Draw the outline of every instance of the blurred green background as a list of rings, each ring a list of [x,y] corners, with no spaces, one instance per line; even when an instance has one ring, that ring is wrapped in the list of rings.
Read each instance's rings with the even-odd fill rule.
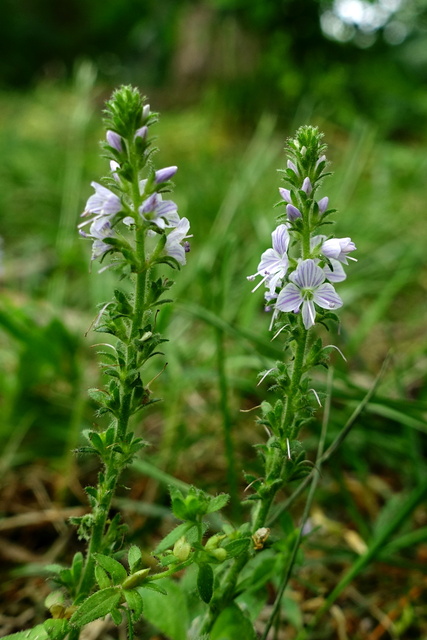
[[[85,504],[80,485],[94,474],[94,462],[82,459],[79,472],[71,449],[79,443],[81,430],[95,422],[85,389],[102,384],[92,345],[101,339],[88,331],[99,304],[109,299],[115,275],[89,270],[90,245],[79,238],[75,228],[94,181],[107,172],[106,161],[99,157],[102,107],[115,85],[134,83],[162,115],[156,130],[159,148],[156,167],[178,164],[175,194],[181,216],[191,219],[193,237],[187,266],[177,274],[173,294],[177,304],[163,310],[158,320],[171,341],[165,347],[166,370],[151,384],[154,393],[164,398],[136,428],[150,441],[149,461],[188,482],[201,481],[208,491],[227,490],[231,482],[237,516],[237,497],[243,489],[241,471],[259,468],[253,445],[265,438],[252,413],[241,413],[259,404],[267,392],[266,382],[256,388],[258,370],[270,368],[280,353],[280,346],[271,341],[259,291],[253,295],[245,276],[254,272],[273,230],[285,139],[301,124],[318,125],[325,133],[334,175],[325,181],[322,192],[339,211],[334,234],[353,237],[359,261],[348,266],[348,279],[338,287],[344,302],[339,330],[323,337],[341,348],[348,362],[334,356],[333,408],[327,440],[331,441],[372,384],[387,354],[391,357],[377,393],[325,473],[317,508],[367,542],[386,504],[426,484],[427,362],[426,174],[427,170],[427,2],[423,0],[252,0],[159,1],[125,0],[3,0],[0,31],[3,50],[0,60],[0,234],[2,241],[0,312],[0,468],[3,474],[2,513],[8,516],[52,504]],[[420,499],[405,521],[403,534],[417,534],[393,550],[393,565],[411,568],[400,588],[407,592],[427,557],[427,512]],[[129,517],[159,517],[155,502],[167,505],[166,490],[160,479],[147,480],[148,468],[126,495]],[[46,504],[32,488],[32,468],[43,468]],[[341,533],[329,546],[357,554]],[[313,431],[304,435],[310,457],[316,449],[318,435]],[[14,538],[17,545],[32,547],[27,532]],[[49,535],[33,554],[47,554],[50,543]],[[321,371],[315,374],[317,388],[324,389],[325,379]],[[404,630],[420,624],[419,617],[413,614]],[[155,378],[162,366],[154,363],[148,379]]]

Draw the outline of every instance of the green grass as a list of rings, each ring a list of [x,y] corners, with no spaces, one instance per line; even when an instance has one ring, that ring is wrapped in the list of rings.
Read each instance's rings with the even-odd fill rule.
[[[339,211],[335,232],[340,237],[350,235],[356,244],[358,262],[348,266],[348,279],[338,287],[345,303],[340,313],[342,328],[324,337],[327,343],[337,344],[347,357],[346,363],[335,353],[331,411],[324,447],[329,447],[366,394],[389,353],[390,361],[376,392],[331,461],[324,463],[316,500],[322,514],[357,532],[367,545],[366,554],[357,557],[340,536],[337,549],[322,532],[308,541],[327,548],[328,559],[348,568],[328,601],[330,605],[346,582],[375,561],[411,566],[425,540],[427,515],[419,499],[426,481],[425,457],[427,424],[425,303],[427,290],[425,202],[426,148],[378,139],[374,127],[361,120],[347,133],[318,118],[312,122],[324,128],[334,175],[323,184],[322,192]],[[164,475],[152,472],[152,496],[164,505],[169,472],[185,482],[203,482],[207,491],[227,490],[227,477],[235,496],[243,491],[240,469],[257,470],[254,445],[265,437],[251,410],[267,396],[267,384],[256,385],[258,371],[271,367],[281,350],[268,333],[269,318],[262,310],[262,292],[253,293],[245,276],[254,273],[274,227],[284,140],[292,131],[278,131],[274,117],[266,113],[252,132],[231,130],[211,109],[194,108],[162,114],[157,129],[159,148],[156,165],[179,164],[175,193],[181,215],[191,219],[193,237],[187,266],[177,276],[172,292],[177,304],[163,309],[158,320],[170,339],[164,348],[166,367],[151,387],[165,401],[154,408],[139,429],[152,444],[147,463],[160,466]],[[78,216],[91,192],[90,184],[108,170],[97,154],[103,91],[93,87],[89,69],[74,87],[39,86],[31,94],[0,94],[0,114],[4,124],[0,137],[2,159],[0,203],[2,214],[0,233],[4,240],[3,284],[0,303],[1,413],[0,421],[1,469],[5,475],[41,459],[47,467],[75,473],[75,462],[69,451],[78,443],[80,430],[93,424],[93,408],[85,398],[85,388],[98,384],[100,377],[92,344],[103,340],[87,331],[96,314],[95,306],[109,297],[114,276],[89,271],[89,247],[75,232]],[[381,528],[376,522],[391,498],[409,495],[408,501],[397,501],[393,517]],[[304,436],[311,459],[315,458],[321,426]],[[136,487],[151,470],[145,465],[126,480]],[[317,372],[317,388],[325,390],[325,374]],[[126,494],[125,510],[132,510],[132,499]],[[82,461],[84,473],[92,473],[90,463]],[[153,513],[149,506],[136,508],[135,512]],[[160,370],[154,368],[149,375],[154,379]],[[234,514],[240,511],[234,498]]]

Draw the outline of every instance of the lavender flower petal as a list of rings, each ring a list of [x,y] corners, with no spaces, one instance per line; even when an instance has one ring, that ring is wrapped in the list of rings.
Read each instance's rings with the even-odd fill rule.
[[[312,289],[318,287],[325,279],[325,275],[323,271],[316,263],[313,259],[307,259],[300,263],[295,271],[290,274],[289,279],[301,288],[308,289]]]
[[[343,304],[342,300],[335,290],[332,285],[328,283],[325,283],[320,286],[313,292],[313,296],[314,302],[324,309],[335,309],[341,307]]]
[[[315,324],[316,311],[315,310],[314,304],[312,300],[304,300],[302,308],[302,317],[305,329],[307,330]]]
[[[303,298],[300,289],[296,285],[292,283],[288,283],[282,290],[277,297],[276,308],[284,312],[288,312],[295,311],[299,308],[303,301]]]

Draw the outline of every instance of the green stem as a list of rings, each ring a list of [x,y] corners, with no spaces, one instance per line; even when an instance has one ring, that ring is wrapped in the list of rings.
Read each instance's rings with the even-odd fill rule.
[[[122,382],[122,388],[120,409],[117,419],[115,439],[115,443],[119,443],[125,438],[130,417],[132,394],[132,390],[128,388],[128,375],[135,367],[135,351],[132,343],[137,336],[142,323],[146,304],[146,285],[148,272],[146,268],[145,257],[145,229],[141,228],[136,230],[136,254],[140,270],[136,276],[134,306],[132,323],[128,340],[126,365]],[[102,543],[113,496],[123,467],[113,451],[105,463],[105,477],[102,483],[98,485],[99,492],[103,494],[99,499],[99,503],[93,513],[94,519],[85,565],[76,600],[79,602],[90,593],[94,584],[95,553],[99,552],[102,548]],[[139,203],[135,194],[135,212]],[[78,635],[72,640],[77,640]]]
[[[291,429],[294,418],[294,402],[303,373],[304,360],[307,344],[308,332],[303,325],[301,318],[300,321],[300,335],[298,339],[297,347],[295,353],[292,375],[290,387],[286,397],[280,430],[281,436],[292,439],[296,435]]]

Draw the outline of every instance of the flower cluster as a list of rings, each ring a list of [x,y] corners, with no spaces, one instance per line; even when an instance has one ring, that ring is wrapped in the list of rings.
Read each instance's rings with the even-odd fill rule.
[[[272,234],[272,246],[262,254],[256,273],[247,278],[253,281],[258,275],[262,278],[253,291],[263,284],[266,286],[265,297],[267,303],[266,310],[273,311],[272,325],[279,312],[301,312],[304,326],[306,331],[315,324],[317,312],[316,306],[329,311],[342,307],[342,300],[335,290],[333,284],[344,280],[346,276],[343,266],[348,264],[348,260],[356,260],[348,254],[357,248],[350,238],[337,238],[316,234],[319,227],[330,223],[325,220],[334,210],[328,209],[329,197],[316,198],[316,193],[324,176],[327,162],[324,153],[326,146],[321,143],[321,136],[315,128],[303,127],[298,131],[295,139],[289,142],[289,152],[291,156],[287,163],[285,178],[291,188],[279,188],[286,213],[280,217],[281,222]],[[299,246],[300,250],[299,255],[293,257],[289,255],[289,248]]]
[[[150,112],[150,106],[145,104],[140,115],[140,122],[135,125],[133,130],[120,133],[111,129],[107,129],[104,147],[110,160],[111,177],[107,180],[108,188],[95,182],[90,183],[95,191],[87,201],[82,217],[87,218],[79,226],[80,236],[93,240],[92,251],[92,260],[105,257],[108,252],[120,251],[124,247],[130,247],[123,236],[123,231],[132,227],[145,230],[148,236],[162,235],[166,237],[162,244],[162,255],[171,257],[181,265],[186,263],[185,253],[189,250],[189,244],[186,240],[190,225],[188,219],[179,217],[176,203],[171,200],[164,199],[162,194],[170,189],[170,181],[178,170],[177,166],[171,166],[155,171],[148,163],[152,151],[148,133],[150,125],[156,120],[155,115]],[[140,168],[148,167],[148,178],[141,179],[132,169],[137,155],[140,159]],[[89,231],[83,230],[88,226]]]

